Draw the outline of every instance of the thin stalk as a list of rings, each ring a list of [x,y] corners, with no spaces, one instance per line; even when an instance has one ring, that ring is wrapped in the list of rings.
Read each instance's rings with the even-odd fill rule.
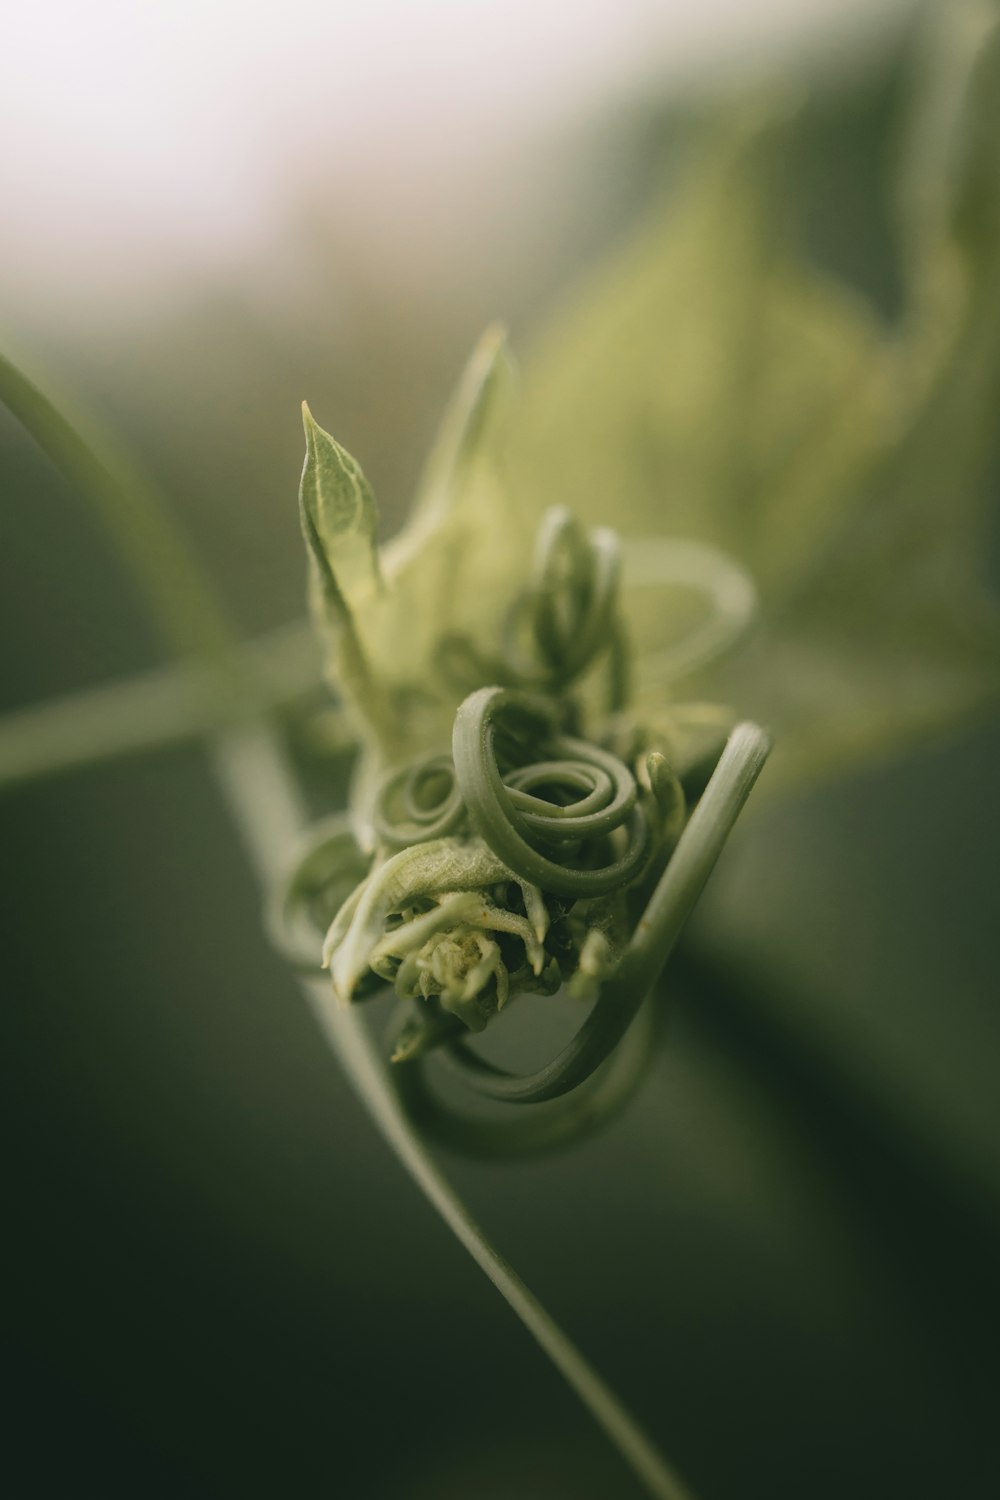
[[[102,439],[88,433],[84,424],[68,420],[63,402],[59,405],[0,353],[0,398],[53,463],[90,503],[98,519],[115,546],[165,646],[180,656],[219,657],[232,647],[236,636],[225,609],[195,554],[154,491],[127,460]]]
[[[163,667],[11,712],[0,720],[0,791],[122,757],[204,738],[233,721],[233,699],[218,692],[218,672],[195,661]],[[321,683],[311,628],[303,621],[278,630],[238,649],[241,673],[251,685],[259,713],[291,707]]]

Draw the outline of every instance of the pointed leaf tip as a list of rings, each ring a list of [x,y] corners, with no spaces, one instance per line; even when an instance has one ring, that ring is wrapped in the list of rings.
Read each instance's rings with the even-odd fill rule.
[[[507,326],[498,319],[486,326],[473,349],[473,359],[482,359],[484,363],[492,364],[500,355],[509,353],[509,335]]]
[[[300,507],[304,536],[314,564],[310,595],[314,617],[335,650],[330,666],[342,690],[372,722],[381,721],[382,711],[364,648],[367,624],[361,615],[380,592],[381,579],[376,541],[377,515],[373,493],[357,461],[312,418],[307,402],[302,403],[306,453],[300,488]]]

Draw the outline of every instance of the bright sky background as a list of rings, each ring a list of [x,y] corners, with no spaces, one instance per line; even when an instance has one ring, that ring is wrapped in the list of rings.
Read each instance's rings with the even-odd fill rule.
[[[462,0],[166,0],[51,0],[7,7],[0,48],[0,321],[85,316],[89,299],[170,296],[191,274],[211,274],[261,259],[286,234],[293,206],[317,191],[364,235],[364,216],[371,207],[377,237],[379,196],[408,194],[417,213],[452,176],[466,179],[496,153],[522,152],[545,134],[615,99],[665,93],[693,76],[808,44],[815,55],[833,56],[907,6],[905,0]]]

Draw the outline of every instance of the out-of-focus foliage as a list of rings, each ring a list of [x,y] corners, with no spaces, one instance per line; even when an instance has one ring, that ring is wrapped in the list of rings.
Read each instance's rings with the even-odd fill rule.
[[[793,243],[781,168],[797,117],[728,120],[678,194],[569,304],[530,362],[512,446],[512,487],[540,507],[559,498],[588,520],[611,519],[626,533],[694,537],[724,547],[748,567],[762,591],[762,619],[746,645],[723,664],[680,683],[683,695],[729,700],[776,730],[778,770],[812,773],[936,730],[982,706],[1000,683],[1000,631],[981,589],[983,471],[996,425],[1000,354],[1000,33],[993,5],[955,5],[938,14],[918,81],[900,191],[901,252],[908,269],[906,310],[896,326],[887,326],[850,290],[806,263]],[[660,595],[634,594],[631,626],[641,649],[652,650],[670,629],[673,611]],[[652,669],[640,678],[640,691],[662,701],[667,686]]]

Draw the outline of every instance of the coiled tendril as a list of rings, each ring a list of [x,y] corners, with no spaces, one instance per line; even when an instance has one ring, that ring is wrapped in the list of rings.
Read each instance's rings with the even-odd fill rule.
[[[508,611],[501,630],[502,648],[498,656],[485,656],[464,636],[446,635],[438,645],[435,664],[449,682],[466,692],[490,681],[552,695],[561,695],[606,654],[608,661],[607,711],[616,712],[627,699],[627,656],[619,600],[621,553],[618,535],[607,527],[586,531],[565,507],[554,507],[546,513],[540,527],[530,585],[519,594]]]
[[[621,551],[617,533],[602,527],[586,532],[565,507],[555,507],[546,512],[539,530],[532,585],[516,602],[508,616],[505,629],[507,655],[514,668],[515,680],[554,692],[562,692],[591,668],[602,653],[611,652],[613,683],[609,708],[619,708],[624,700],[624,635],[619,606]],[[518,646],[526,624],[533,660]]]
[[[515,1075],[480,1058],[461,1041],[450,1047],[452,1062],[480,1094],[513,1103],[531,1104],[560,1098],[590,1077],[621,1040],[663,967],[762,768],[770,748],[770,736],[756,725],[743,723],[733,731],[708,784],[653,889],[622,956],[600,990],[598,999],[575,1036],[549,1064],[526,1074]]]
[[[477,833],[517,876],[561,897],[591,897],[619,889],[633,880],[646,858],[650,841],[648,817],[638,802],[637,782],[624,762],[595,745],[557,732],[554,711],[545,701],[508,689],[487,686],[468,696],[457,712],[453,735],[455,777]],[[510,765],[531,729],[542,731],[543,759]],[[625,848],[616,853],[617,834],[624,835]],[[536,794],[541,788],[549,792],[549,799]],[[497,724],[502,713],[507,723]]]
[[[457,782],[451,759],[447,754],[432,754],[420,758],[390,773],[378,787],[373,814],[373,825],[378,841],[391,848],[400,849],[412,844],[446,836],[456,831],[463,820],[464,810],[462,794]]]
[[[478,1095],[511,1103],[535,1104],[562,1099],[600,1071],[584,1101],[568,1103],[565,1120],[543,1113],[536,1134],[524,1124],[483,1120],[437,1098],[421,1072],[427,1060],[423,1050],[412,1048],[398,1065],[401,1099],[421,1123],[452,1146],[497,1156],[558,1144],[588,1128],[621,1102],[625,1079],[639,1077],[650,1032],[641,1032],[618,1073],[605,1079],[603,1067],[628,1030],[670,952],[767,757],[769,736],[753,724],[736,727],[669,860],[657,877],[623,953],[599,989],[598,998],[573,1039],[547,1064],[526,1074],[513,1074],[485,1060],[458,1039],[466,1030],[454,1016],[440,1016],[432,1021],[449,1061]],[[347,850],[348,837],[343,822],[332,822],[303,853],[276,910],[276,927],[285,931],[281,946],[297,961],[302,951],[303,927],[312,925],[314,945],[318,940],[319,909],[328,912],[330,864],[347,858],[355,878],[362,878],[334,920],[334,926],[345,929],[378,868],[363,876],[365,865],[355,846]],[[380,980],[372,971],[356,993],[370,993]],[[497,865],[486,870],[487,884],[496,881]],[[458,900],[454,893],[440,896],[441,906]],[[463,840],[448,839],[442,843],[461,848]],[[490,703],[501,690],[487,689]],[[340,889],[345,868],[337,869]]]

